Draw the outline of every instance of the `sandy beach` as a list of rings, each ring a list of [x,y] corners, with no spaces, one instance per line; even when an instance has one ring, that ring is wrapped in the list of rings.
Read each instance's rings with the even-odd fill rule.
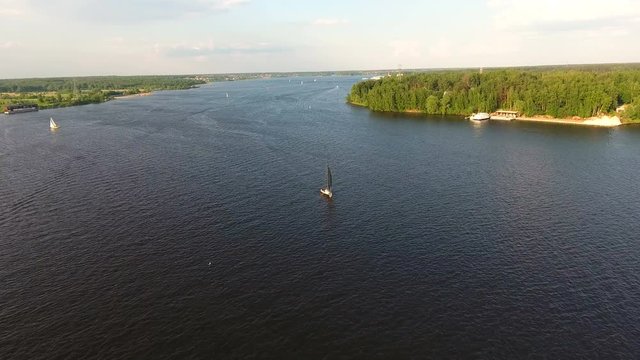
[[[514,120],[519,121],[541,122],[552,123],[575,125],[588,126],[609,127],[613,127],[618,126],[622,124],[619,117],[615,116],[608,116],[604,115],[599,117],[593,117],[584,119],[575,117],[576,118],[559,119],[545,116],[523,117],[518,117]]]

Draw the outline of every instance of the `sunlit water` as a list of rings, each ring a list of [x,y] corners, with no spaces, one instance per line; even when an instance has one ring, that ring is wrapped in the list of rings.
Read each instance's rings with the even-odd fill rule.
[[[457,118],[425,118],[377,114],[344,104],[345,95],[357,78],[325,77],[217,83],[193,90],[160,92],[150,96],[93,105],[0,117],[0,358],[87,358],[122,359],[145,358],[460,358],[573,358],[640,358],[640,128],[602,129],[519,123],[492,123],[476,126]],[[334,201],[328,201],[319,195],[328,163],[334,172]],[[61,126],[55,133],[48,129],[49,115]]]

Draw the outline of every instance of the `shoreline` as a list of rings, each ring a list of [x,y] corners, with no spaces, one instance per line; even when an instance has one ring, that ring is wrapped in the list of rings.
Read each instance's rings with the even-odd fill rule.
[[[149,92],[145,92],[136,94],[127,95],[123,95],[113,96],[112,99],[114,100],[123,99],[127,99],[145,96],[149,96],[153,94],[153,91]]]
[[[110,101],[121,99],[125,100],[145,96],[154,95],[152,94],[157,91],[150,91],[152,92],[146,92],[137,94],[117,96],[112,96],[101,101],[97,102],[91,102],[80,104],[75,104],[59,106],[41,106],[37,111],[45,110],[60,109],[64,108],[82,106],[94,104],[94,105],[106,103]],[[4,112],[0,114],[7,115],[11,115]],[[163,90],[156,90],[161,91]]]
[[[618,116],[611,116],[605,115],[596,117],[584,118],[577,117],[561,119],[552,117],[545,115],[536,115],[532,116],[524,116],[511,119],[503,118],[492,116],[490,120],[505,122],[516,121],[531,122],[548,123],[568,125],[586,126],[597,127],[615,127],[625,125]],[[410,109],[408,110],[391,112],[391,113],[406,114],[421,114],[427,116],[431,115],[436,116],[440,114],[429,114],[417,109]],[[355,102],[347,101],[348,104],[360,107],[364,107],[372,111],[377,112],[379,111],[372,110],[365,104]],[[461,114],[448,114],[446,115],[459,116],[465,116],[466,119],[469,117]]]
[[[515,121],[534,122],[539,122],[560,124],[573,125],[583,126],[606,127],[615,127],[623,125],[619,117],[615,116],[605,116],[586,118],[572,119],[561,119],[549,117],[542,116],[524,117],[518,117],[514,119]]]
[[[36,104],[41,110],[77,106],[89,104],[98,104],[117,99],[134,98],[151,95],[158,91],[191,89],[214,81],[223,78],[218,75],[205,76],[195,75],[133,75],[131,76],[97,76],[75,77],[46,78],[0,79],[0,107],[27,104]],[[76,83],[79,79],[82,83]]]

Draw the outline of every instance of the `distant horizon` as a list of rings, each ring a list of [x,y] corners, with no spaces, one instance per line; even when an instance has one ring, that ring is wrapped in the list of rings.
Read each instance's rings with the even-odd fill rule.
[[[408,71],[412,72],[445,70],[449,70],[453,71],[458,70],[485,69],[512,69],[525,68],[548,67],[596,66],[635,65],[640,65],[640,62],[622,62],[588,63],[552,64],[517,65],[509,66],[464,67],[444,67],[422,68],[402,68],[358,69],[336,70],[303,70],[281,71],[226,72],[178,73],[160,73],[138,74],[98,74],[55,76],[42,76],[22,77],[0,78],[0,80],[42,79],[69,78],[106,77],[165,76],[172,76],[225,75],[269,74],[295,74],[318,73],[339,73],[354,72],[359,73],[372,72],[397,72]]]
[[[0,0],[0,52],[2,56],[0,79],[20,78],[165,74],[210,74],[278,72],[350,71],[354,69],[420,69],[517,67],[567,64],[632,63],[640,61],[640,52],[633,46],[640,31],[640,1],[625,0],[456,0],[435,4],[412,0],[356,0],[347,2],[336,0],[318,2],[291,0],[164,0],[156,4],[147,0],[131,0],[124,3],[95,0]]]

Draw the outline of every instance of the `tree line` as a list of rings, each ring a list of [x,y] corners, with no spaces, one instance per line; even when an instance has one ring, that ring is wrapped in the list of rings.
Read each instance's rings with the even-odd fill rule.
[[[378,80],[367,80],[354,84],[347,99],[351,103],[366,106],[373,110],[399,112],[419,110],[427,114],[458,115],[468,115],[475,112],[492,112],[500,109],[517,111],[526,116],[547,115],[558,118],[577,116],[585,118],[598,115],[615,113],[617,107],[627,104],[623,117],[627,121],[640,121],[640,65],[603,65],[598,66],[503,69],[491,69],[482,72],[475,70],[435,71],[400,76],[396,73]]]
[[[10,79],[0,80],[0,105],[21,104],[34,104],[42,108],[62,107],[104,102],[115,96],[136,94],[142,92],[162,90],[173,90],[186,89],[207,82],[202,78],[179,76],[94,76],[96,77]]]
[[[205,81],[183,76],[94,76],[92,77],[72,77],[50,78],[5,79],[0,80],[0,93],[48,92],[54,91],[61,92],[107,90],[136,89],[149,89],[153,90],[174,89],[185,89],[195,85],[205,83]]]

